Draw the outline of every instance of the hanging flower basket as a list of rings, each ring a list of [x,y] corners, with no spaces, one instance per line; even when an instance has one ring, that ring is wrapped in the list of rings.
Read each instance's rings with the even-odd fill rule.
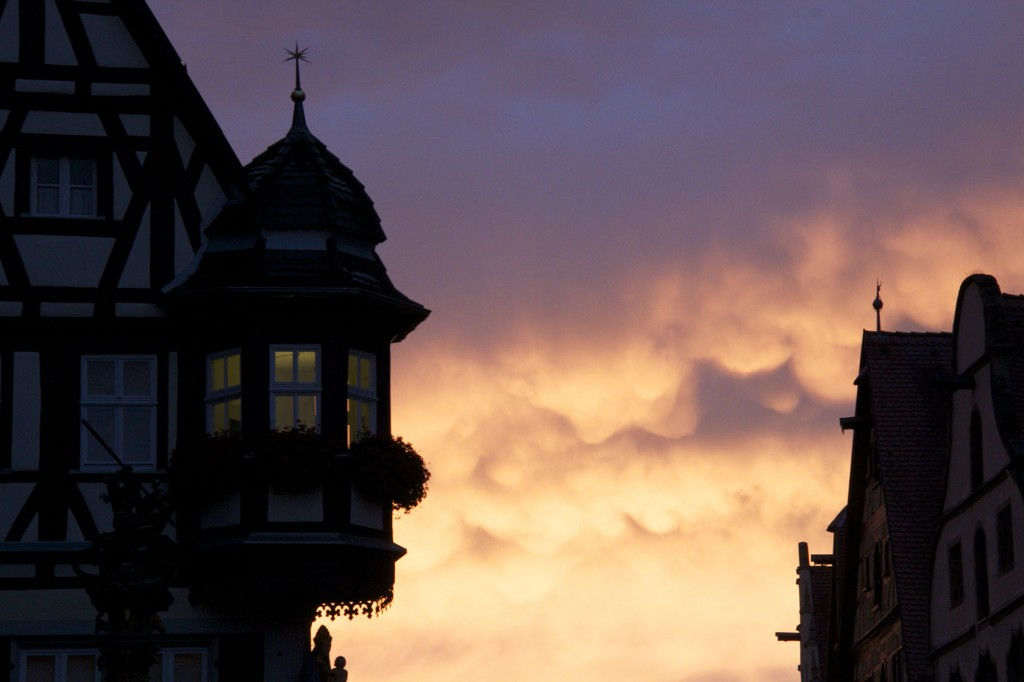
[[[401,510],[407,513],[424,499],[427,493],[430,474],[422,458],[411,445],[398,436],[381,435],[364,435],[350,447],[350,453],[354,459],[353,473],[355,485],[369,500],[382,504],[390,504],[395,511]]]

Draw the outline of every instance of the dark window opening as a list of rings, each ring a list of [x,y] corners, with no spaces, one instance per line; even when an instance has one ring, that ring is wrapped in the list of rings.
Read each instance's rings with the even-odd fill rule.
[[[1014,565],[1015,561],[1013,541],[1013,534],[1011,510],[1010,505],[1007,505],[998,511],[996,520],[997,534],[998,566],[1000,571],[1003,572],[1010,570]]]
[[[987,560],[987,548],[985,534],[982,529],[978,529],[975,534],[974,547],[975,587],[976,593],[977,615],[978,619],[987,617],[990,611]]]

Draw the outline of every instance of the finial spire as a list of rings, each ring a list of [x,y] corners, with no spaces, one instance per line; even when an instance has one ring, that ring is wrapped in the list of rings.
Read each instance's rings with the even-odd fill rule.
[[[876,296],[872,304],[873,307],[876,313],[876,331],[881,331],[880,312],[883,306],[883,302],[880,297],[880,292],[881,282],[879,278],[876,282]]]
[[[291,94],[291,99],[295,104],[293,114],[292,129],[298,128],[305,129],[306,126],[302,101],[303,102],[306,96],[301,88],[300,71],[300,62],[310,62],[306,55],[309,49],[308,47],[300,49],[296,41],[294,49],[284,48],[288,56],[284,61],[295,61],[295,88]]]

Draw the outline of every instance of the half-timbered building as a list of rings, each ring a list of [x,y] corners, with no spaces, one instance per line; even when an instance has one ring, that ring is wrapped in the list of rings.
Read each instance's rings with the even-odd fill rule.
[[[402,340],[429,312],[394,288],[374,248],[385,238],[372,202],[357,179],[306,127],[299,84],[293,93],[294,117],[285,137],[246,167],[241,165],[144,0],[0,0],[0,669],[15,682],[100,680],[95,577],[103,572],[98,543],[128,529],[145,532],[118,510],[111,478],[121,459],[151,501],[169,499],[174,521],[165,533],[176,543],[166,581],[173,603],[160,605],[152,680],[295,680],[309,646],[309,625],[319,604],[336,613],[379,609],[391,599],[395,562],[405,551],[392,541],[390,507],[353,488],[350,458],[333,452],[298,486],[294,470],[310,474],[301,452],[285,452],[283,475],[244,451],[234,460],[215,449],[282,431],[347,443],[356,432],[390,432],[390,344]],[[191,455],[192,468],[178,466]]]

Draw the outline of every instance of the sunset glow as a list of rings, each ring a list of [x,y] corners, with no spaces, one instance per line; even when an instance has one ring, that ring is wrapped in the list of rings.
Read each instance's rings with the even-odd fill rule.
[[[1024,6],[1018,3],[794,2],[403,2],[300,0],[285,6],[263,0],[150,0],[150,4],[243,163],[284,134],[290,121],[292,69],[281,61],[286,45],[311,46],[302,74],[309,128],[367,185],[389,238],[379,251],[396,286],[434,311],[392,354],[393,431],[415,445],[431,469],[430,491],[423,505],[395,521],[395,540],[409,551],[398,563],[394,605],[380,619],[330,622],[335,655],[344,654],[354,681],[566,680],[653,682],[797,681],[798,648],[773,638],[797,623],[796,542],[807,539],[813,552],[831,551],[826,527],[845,502],[850,441],[837,422],[851,413],[862,329],[876,326],[871,303],[880,278],[884,329],[949,330],[959,281],[972,272],[991,272],[1006,292],[1024,293]]]

